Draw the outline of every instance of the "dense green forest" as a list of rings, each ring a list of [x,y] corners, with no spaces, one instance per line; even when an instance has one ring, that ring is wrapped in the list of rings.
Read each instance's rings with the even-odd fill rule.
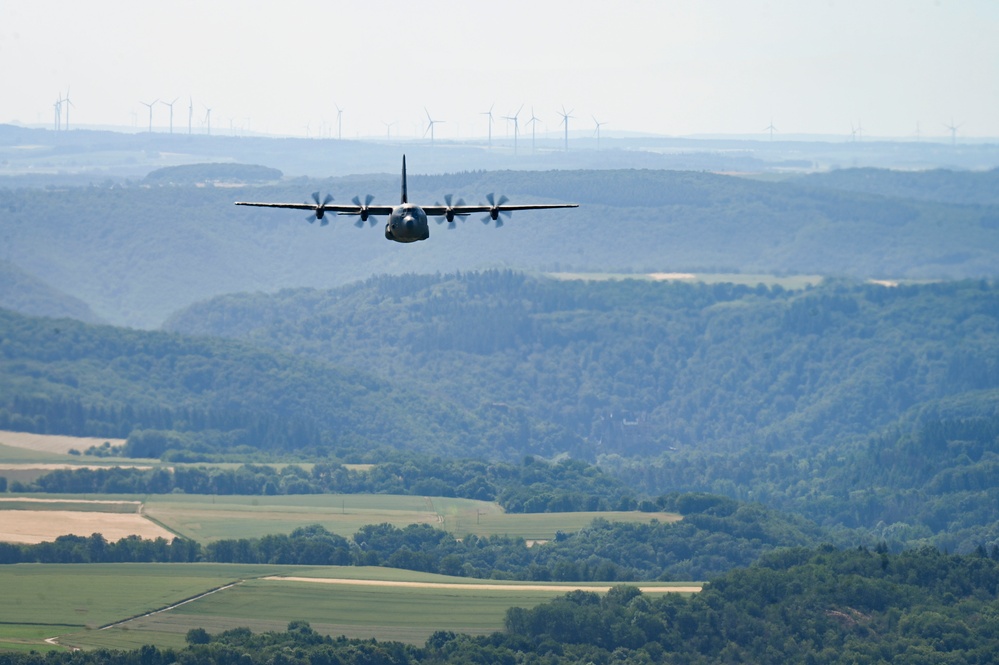
[[[382,566],[465,577],[521,580],[568,581],[703,580],[756,561],[761,555],[781,548],[810,546],[829,541],[826,532],[807,522],[755,505],[740,505],[730,499],[700,494],[671,494],[658,498],[653,505],[683,512],[685,517],[679,522],[634,524],[614,523],[599,518],[577,533],[558,533],[554,540],[529,547],[521,537],[464,535],[460,538],[431,525],[415,524],[400,528],[387,524],[364,526],[349,539],[331,533],[319,525],[295,529],[292,533],[245,539],[223,539],[204,545],[182,538],[146,540],[131,536],[109,544],[101,535],[59,537],[55,541],[31,545],[0,543],[0,563],[194,562]]]
[[[252,633],[243,627],[214,634],[196,628],[187,633],[188,647],[179,650],[148,647],[126,652],[107,651],[1,654],[1,665],[85,665],[114,662],[123,665],[151,665],[219,663],[282,663],[286,665],[500,663],[562,664],[627,662],[696,665],[711,663],[809,664],[881,663],[981,665],[999,660],[999,561],[983,552],[967,556],[946,555],[928,548],[894,555],[878,550],[790,549],[764,556],[758,564],[721,575],[696,595],[644,594],[635,587],[620,585],[603,595],[577,590],[531,609],[513,608],[506,613],[505,630],[477,638],[440,630],[420,647],[391,642],[351,640],[320,635],[305,620],[290,621],[287,632]]]
[[[193,333],[232,336],[306,356],[399,377],[412,376],[470,407],[490,402],[568,430],[580,447],[550,450],[593,459],[634,486],[652,493],[672,489],[711,491],[791,509],[822,523],[864,528],[889,541],[934,543],[963,551],[997,539],[996,476],[999,412],[999,290],[984,281],[890,287],[837,281],[803,291],[718,285],[627,282],[556,282],[505,272],[440,277],[381,278],[333,291],[288,291],[272,296],[231,296],[193,307],[170,323],[172,328]]]
[[[197,453],[224,451],[237,456],[257,450],[307,450],[321,454],[355,448],[391,446],[402,448],[429,447],[456,455],[498,443],[518,430],[488,409],[478,415],[423,396],[409,388],[362,371],[348,370],[227,341],[81,324],[76,321],[26,317],[0,309],[0,429],[89,436],[126,437],[138,430],[160,432],[134,436],[129,452],[138,456],[157,456],[174,447]],[[532,429],[521,421],[522,432]]]
[[[946,418],[947,401],[959,398],[969,404],[962,416],[977,416],[994,403],[989,393],[999,387],[999,291],[987,282],[968,282],[896,287],[835,281],[803,292],[725,284],[668,284],[639,281],[563,282],[500,271],[442,276],[382,277],[333,291],[298,290],[269,295],[232,295],[197,305],[171,320],[169,329],[190,334],[233,337],[307,357],[399,377],[411,377],[472,407],[488,402],[541,417],[586,439],[574,455],[623,454],[647,456],[675,446],[730,453],[751,446],[775,451],[818,446],[879,430],[914,409],[933,406]]]
[[[379,202],[396,203],[399,195],[398,173],[323,179],[289,178],[273,184],[236,187],[109,182],[101,185],[26,188],[0,185],[0,235],[9,248],[6,259],[56,290],[84,301],[103,321],[153,329],[180,308],[219,294],[300,287],[331,288],[380,274],[428,273],[503,267],[535,271],[696,272],[932,279],[993,278],[999,261],[999,219],[993,175],[947,171],[931,172],[918,187],[885,187],[883,191],[861,191],[840,185],[837,172],[810,179],[769,182],[702,172],[635,169],[605,170],[477,171],[419,175],[419,161],[410,161],[410,200],[431,204],[450,192],[472,204],[492,192],[505,194],[514,202],[578,202],[579,209],[517,213],[502,229],[461,221],[453,231],[434,225],[430,241],[403,247],[386,242],[378,229],[356,230],[349,220],[333,218],[330,227],[309,226],[300,212],[236,208],[234,200],[304,201],[314,191],[331,192],[339,203],[371,193]],[[194,178],[208,177],[224,166],[183,167]]]
[[[170,322],[171,329],[203,337],[126,330],[2,314],[0,427],[48,432],[130,437],[129,453],[181,460],[209,459],[220,452],[300,451],[343,462],[385,445],[452,457],[515,461],[526,454],[591,460],[624,481],[640,496],[672,491],[708,491],[804,515],[822,525],[861,529],[875,542],[936,545],[963,552],[999,542],[996,481],[999,405],[999,292],[992,283],[977,281],[896,286],[835,281],[801,291],[725,284],[669,284],[640,281],[564,282],[504,271],[436,276],[381,277],[331,291],[301,290],[224,297],[193,307]],[[203,336],[241,337],[237,343]]]
[[[413,376],[465,401],[465,406],[494,402],[569,430],[581,446],[567,451],[591,459],[649,493],[672,489],[709,491],[759,501],[804,514],[821,523],[868,529],[873,537],[896,543],[931,543],[961,551],[999,540],[996,477],[999,377],[999,292],[982,281],[892,287],[836,281],[802,292],[723,285],[656,284],[644,282],[564,283],[501,272],[442,277],[381,278],[333,291],[288,291],[272,296],[230,296],[193,307],[169,324],[177,330],[237,337],[299,354],[400,377]],[[380,330],[397,331],[387,339]]]
[[[835,170],[801,176],[797,182],[824,188],[886,196],[897,199],[909,199],[971,205],[981,205],[990,206],[999,204],[999,170],[960,172],[943,169],[912,171],[865,168]]]

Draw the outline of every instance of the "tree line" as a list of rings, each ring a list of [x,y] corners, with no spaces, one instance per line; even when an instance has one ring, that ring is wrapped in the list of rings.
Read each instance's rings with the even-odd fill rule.
[[[285,631],[255,633],[241,627],[214,634],[195,627],[188,632],[184,649],[161,649],[150,645],[133,650],[1,654],[0,665],[83,665],[113,663],[124,665],[214,664],[219,663],[302,665],[510,663],[522,662],[555,665],[584,662],[695,665],[724,662],[841,664],[905,663],[971,665],[995,662],[999,654],[999,617],[994,610],[999,597],[999,560],[982,555],[947,555],[929,548],[893,555],[880,550],[820,548],[788,549],[768,555],[755,566],[734,570],[709,582],[698,595],[644,594],[633,586],[619,585],[604,594],[576,590],[530,609],[508,609],[502,631],[476,637],[443,630],[433,633],[422,646],[320,635],[304,618],[291,621]]]
[[[361,471],[336,462],[317,462],[308,470],[299,465],[244,464],[236,468],[187,465],[149,469],[118,467],[63,469],[52,471],[29,483],[11,482],[11,491],[86,494],[162,494],[178,492],[211,495],[268,495],[373,493],[453,497],[497,502],[508,512],[570,512],[642,509],[648,511],[659,510],[653,502],[635,493],[623,483],[584,461],[567,459],[551,463],[527,455],[519,464],[473,460],[445,460],[418,455],[394,455],[401,461],[392,461],[389,453],[388,459]],[[160,432],[138,432],[128,439],[126,449],[144,445],[146,438],[167,436]]]
[[[224,539],[205,544],[181,538],[148,540],[131,537],[109,544],[99,533],[88,537],[67,535],[36,545],[0,543],[0,563],[30,563],[189,562],[381,566],[464,577],[524,580],[582,581],[707,579],[739,566],[749,565],[762,554],[783,547],[812,546],[824,541],[828,534],[809,522],[770,511],[758,505],[740,505],[722,497],[697,494],[679,494],[660,497],[658,503],[671,510],[684,511],[685,517],[680,522],[616,523],[599,518],[577,533],[558,532],[553,540],[528,547],[523,538],[466,534],[460,537],[426,524],[414,524],[401,528],[386,524],[362,526],[350,539],[330,532],[320,525],[301,527],[288,534],[275,534],[258,538]]]

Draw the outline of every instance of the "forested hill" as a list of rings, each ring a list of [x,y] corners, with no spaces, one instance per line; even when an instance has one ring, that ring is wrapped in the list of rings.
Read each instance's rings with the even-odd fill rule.
[[[0,307],[36,316],[69,317],[85,322],[98,323],[99,319],[85,302],[54,289],[42,280],[28,273],[7,261],[0,260]]]
[[[92,436],[125,437],[139,431],[160,433],[155,436],[133,437],[141,446],[126,451],[136,456],[157,456],[169,448],[206,452],[225,450],[246,455],[262,448],[271,452],[304,449],[332,451],[383,446],[432,448],[439,453],[466,456],[484,442],[501,443],[482,432],[485,428],[499,437],[505,430],[489,420],[491,411],[480,417],[413,390],[405,384],[356,370],[344,370],[313,359],[295,358],[229,340],[191,339],[175,334],[86,325],[69,319],[32,318],[0,309],[0,429]]]
[[[819,187],[884,196],[897,199],[909,199],[971,205],[999,206],[999,169],[979,172],[958,172],[942,169],[926,171],[901,171],[867,168],[836,170],[824,173],[811,174],[797,178],[795,182]]]
[[[333,291],[297,290],[271,295],[230,295],[193,307],[173,319],[168,328],[181,332],[239,338],[307,357],[416,380],[471,407],[498,402],[569,429],[588,442],[588,449],[567,451],[585,456],[612,453],[646,456],[674,447],[730,452],[750,447],[778,450],[807,450],[867,435],[909,413],[942,406],[957,398],[982,408],[994,408],[993,391],[999,390],[999,289],[982,281],[903,286],[834,282],[801,292],[726,284],[675,284],[633,280],[596,282],[560,281],[500,271],[446,276],[383,277]]]
[[[943,171],[924,175],[916,187],[891,186],[894,175],[877,172],[877,185],[865,191],[833,186],[836,173],[821,181],[766,182],[710,173],[656,170],[498,171],[421,175],[420,161],[410,161],[409,200],[430,204],[451,193],[469,203],[482,202],[488,193],[505,194],[515,203],[578,202],[579,209],[518,212],[499,229],[479,223],[478,214],[449,227],[433,224],[429,241],[405,246],[386,242],[379,228],[355,229],[350,218],[332,217],[330,226],[308,225],[301,211],[236,208],[234,201],[303,201],[314,191],[329,192],[341,203],[370,193],[379,201],[393,203],[399,198],[399,173],[318,180],[298,178],[252,187],[141,184],[25,189],[0,188],[0,235],[8,245],[9,258],[22,270],[87,303],[99,317],[115,324],[154,329],[179,308],[220,294],[304,287],[331,288],[379,274],[451,272],[501,267],[535,271],[654,272],[710,272],[825,275],[864,278],[957,279],[999,277],[999,211],[993,183],[981,174]],[[927,201],[921,192],[948,191]]]
[[[833,281],[809,290],[638,281],[564,282],[499,271],[447,276],[382,277],[332,291],[298,290],[271,295],[233,295],[197,305],[170,322],[171,330],[236,337],[260,345],[422,383],[431,393],[451,395],[469,409],[492,407],[514,417],[547,422],[575,436],[551,440],[535,451],[551,456],[561,452],[592,459],[648,492],[680,489],[716,492],[794,510],[821,522],[866,528],[888,541],[911,541],[951,533],[941,544],[963,548],[999,538],[999,321],[999,288],[984,281],[898,286]]]

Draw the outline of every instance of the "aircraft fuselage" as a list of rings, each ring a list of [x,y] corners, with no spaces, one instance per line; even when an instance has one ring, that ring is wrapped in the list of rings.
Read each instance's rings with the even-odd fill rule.
[[[408,202],[393,208],[385,227],[385,238],[391,240],[402,243],[407,243],[426,240],[429,236],[428,216],[420,206]]]

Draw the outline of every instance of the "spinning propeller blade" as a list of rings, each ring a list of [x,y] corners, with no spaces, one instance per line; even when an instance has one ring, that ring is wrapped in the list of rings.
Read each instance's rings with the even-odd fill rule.
[[[330,222],[325,217],[325,206],[334,200],[333,196],[328,193],[320,203],[320,194],[318,191],[312,193],[312,198],[315,204],[313,211],[313,213],[306,218],[309,223],[313,223],[317,220],[321,220],[321,225],[324,226]]]
[[[459,213],[454,211],[454,206],[462,206],[466,204],[460,197],[458,201],[452,204],[453,194],[445,194],[445,199],[446,209],[443,215],[436,216],[436,220],[438,224],[442,223],[446,219],[448,223],[454,222],[455,217],[467,217],[469,213]],[[440,205],[438,201],[435,205]],[[453,228],[453,226],[449,226],[449,228]]]
[[[368,207],[374,198],[374,196],[368,193],[363,204],[361,202],[359,196],[354,196],[352,202],[360,209],[358,213],[360,219],[354,224],[358,228],[362,228],[367,221],[372,227],[378,222],[373,218],[369,220],[370,210],[369,212]],[[350,215],[355,213],[346,213]]]
[[[491,207],[487,215],[482,218],[483,223],[488,225],[490,221],[494,221],[497,229],[503,225],[503,221],[499,215],[509,218],[510,212],[498,209],[510,199],[502,194],[498,200],[494,200],[494,194],[490,192],[486,197]]]

